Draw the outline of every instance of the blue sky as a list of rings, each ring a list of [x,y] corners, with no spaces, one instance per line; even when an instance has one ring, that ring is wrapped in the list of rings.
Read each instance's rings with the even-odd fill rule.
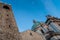
[[[33,24],[32,20],[33,22],[33,18],[34,19],[38,21],[42,21],[45,22],[46,21],[46,17],[45,16],[49,14],[53,16],[58,17],[60,18],[60,0],[1,0],[2,2],[7,3],[12,5],[12,8],[16,21],[19,31],[21,32],[31,29],[31,28]]]

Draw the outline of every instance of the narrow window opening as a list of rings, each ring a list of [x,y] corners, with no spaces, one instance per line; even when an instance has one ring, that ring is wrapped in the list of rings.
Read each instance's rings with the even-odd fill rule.
[[[32,35],[32,33],[30,32],[31,37]]]
[[[7,16],[9,16],[8,13]]]
[[[41,30],[42,33],[45,33],[43,32],[45,31]]]
[[[10,24],[9,27],[10,28],[11,28]]]

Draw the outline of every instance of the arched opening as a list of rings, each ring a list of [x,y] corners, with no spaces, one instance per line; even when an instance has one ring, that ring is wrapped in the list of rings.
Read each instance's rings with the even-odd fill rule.
[[[32,33],[30,32],[31,37],[32,35]]]
[[[4,5],[3,8],[6,9],[10,10],[10,8],[6,5]]]
[[[9,27],[10,28],[11,28],[10,24]]]
[[[9,16],[8,13],[7,16]]]
[[[45,33],[43,32],[45,31],[41,30],[42,33]]]

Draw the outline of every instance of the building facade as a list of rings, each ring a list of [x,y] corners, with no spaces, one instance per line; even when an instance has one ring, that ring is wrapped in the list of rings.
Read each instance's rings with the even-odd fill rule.
[[[60,40],[60,19],[55,17],[53,17],[49,15],[45,16],[47,17],[47,19],[45,23],[43,22],[32,21],[34,22],[34,25],[32,27],[32,31],[37,32],[39,34],[43,35],[44,39],[45,40],[45,39],[48,40]]]

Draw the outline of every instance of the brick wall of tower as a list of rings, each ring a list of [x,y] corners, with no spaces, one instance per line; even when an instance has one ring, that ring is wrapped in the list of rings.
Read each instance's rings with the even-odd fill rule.
[[[20,40],[21,38],[20,34],[17,27],[16,22],[14,18],[14,16],[12,10],[11,5],[9,5],[4,3],[0,3],[0,40]]]
[[[14,17],[11,7],[11,6],[6,4],[0,3],[0,26],[2,26],[4,30],[9,29],[13,31],[18,31],[18,30]]]

